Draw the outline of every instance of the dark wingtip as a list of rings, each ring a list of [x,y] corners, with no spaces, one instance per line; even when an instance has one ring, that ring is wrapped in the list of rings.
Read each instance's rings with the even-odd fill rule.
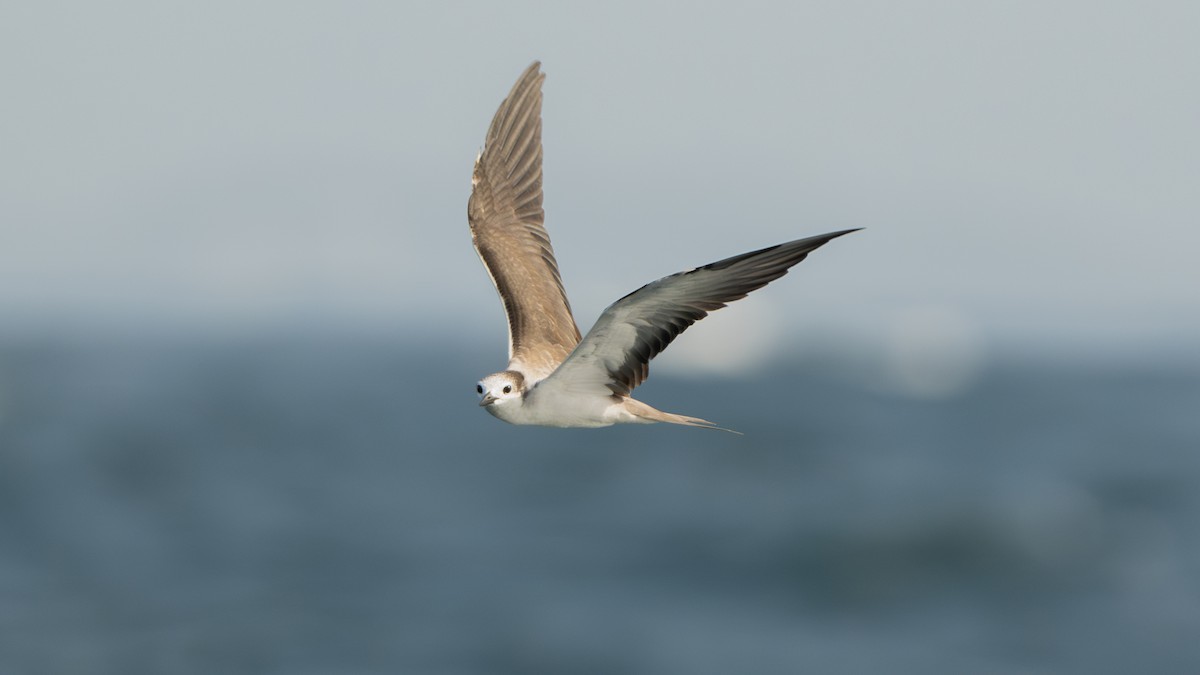
[[[863,230],[865,228],[852,228],[806,238],[810,241],[820,241],[823,243],[845,235]]]
[[[862,227],[858,227],[856,228],[852,228],[835,232],[830,234],[830,238],[834,238],[842,236],[851,233],[866,229]]]
[[[832,240],[845,235],[859,231],[864,228],[852,228],[813,236],[780,245],[792,248],[800,248],[810,252],[822,246]]]
[[[702,266],[698,269],[715,271],[724,269],[745,261],[782,249],[781,253],[792,257],[789,267],[803,260],[805,255],[838,237],[857,231],[863,228],[853,228],[809,237],[771,246],[735,256]]]

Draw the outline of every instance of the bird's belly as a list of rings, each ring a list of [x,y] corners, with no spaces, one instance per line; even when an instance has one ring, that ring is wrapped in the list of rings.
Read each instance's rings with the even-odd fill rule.
[[[626,421],[621,417],[625,414],[620,401],[607,397],[584,397],[567,399],[542,395],[543,396],[527,396],[520,406],[488,406],[488,411],[501,420],[513,424],[573,428],[581,427],[588,428],[603,427]]]

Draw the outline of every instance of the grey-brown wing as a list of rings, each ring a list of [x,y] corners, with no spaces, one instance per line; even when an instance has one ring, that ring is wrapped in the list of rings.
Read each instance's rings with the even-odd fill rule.
[[[543,225],[541,114],[543,74],[539,72],[540,63],[535,62],[527,68],[498,109],[487,132],[484,148],[476,161],[472,180],[473,188],[468,205],[468,216],[474,245],[501,298],[508,320],[510,369],[519,370],[532,380],[541,379],[554,370],[580,341],[580,334],[572,315],[548,235]]]
[[[804,260],[809,253],[833,239],[856,230],[846,230],[794,241],[736,256],[695,269],[668,276],[646,285],[609,306],[568,358],[542,385],[577,391],[604,392],[625,396],[647,378],[649,361],[666,348],[680,333],[708,314],[785,275],[789,268]]]

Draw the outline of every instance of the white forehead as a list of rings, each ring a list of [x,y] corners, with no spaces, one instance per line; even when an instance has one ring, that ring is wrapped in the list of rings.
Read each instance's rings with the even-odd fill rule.
[[[503,372],[489,375],[481,380],[481,383],[489,387],[495,385],[512,384],[516,384],[516,378],[508,373]]]

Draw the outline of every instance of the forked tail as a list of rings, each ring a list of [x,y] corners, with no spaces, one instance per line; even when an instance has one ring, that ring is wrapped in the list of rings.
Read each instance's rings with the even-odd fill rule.
[[[743,436],[742,432],[717,426],[715,423],[699,418],[660,411],[642,402],[628,397],[625,401],[625,408],[630,414],[649,422],[662,422],[693,427],[723,431]]]

